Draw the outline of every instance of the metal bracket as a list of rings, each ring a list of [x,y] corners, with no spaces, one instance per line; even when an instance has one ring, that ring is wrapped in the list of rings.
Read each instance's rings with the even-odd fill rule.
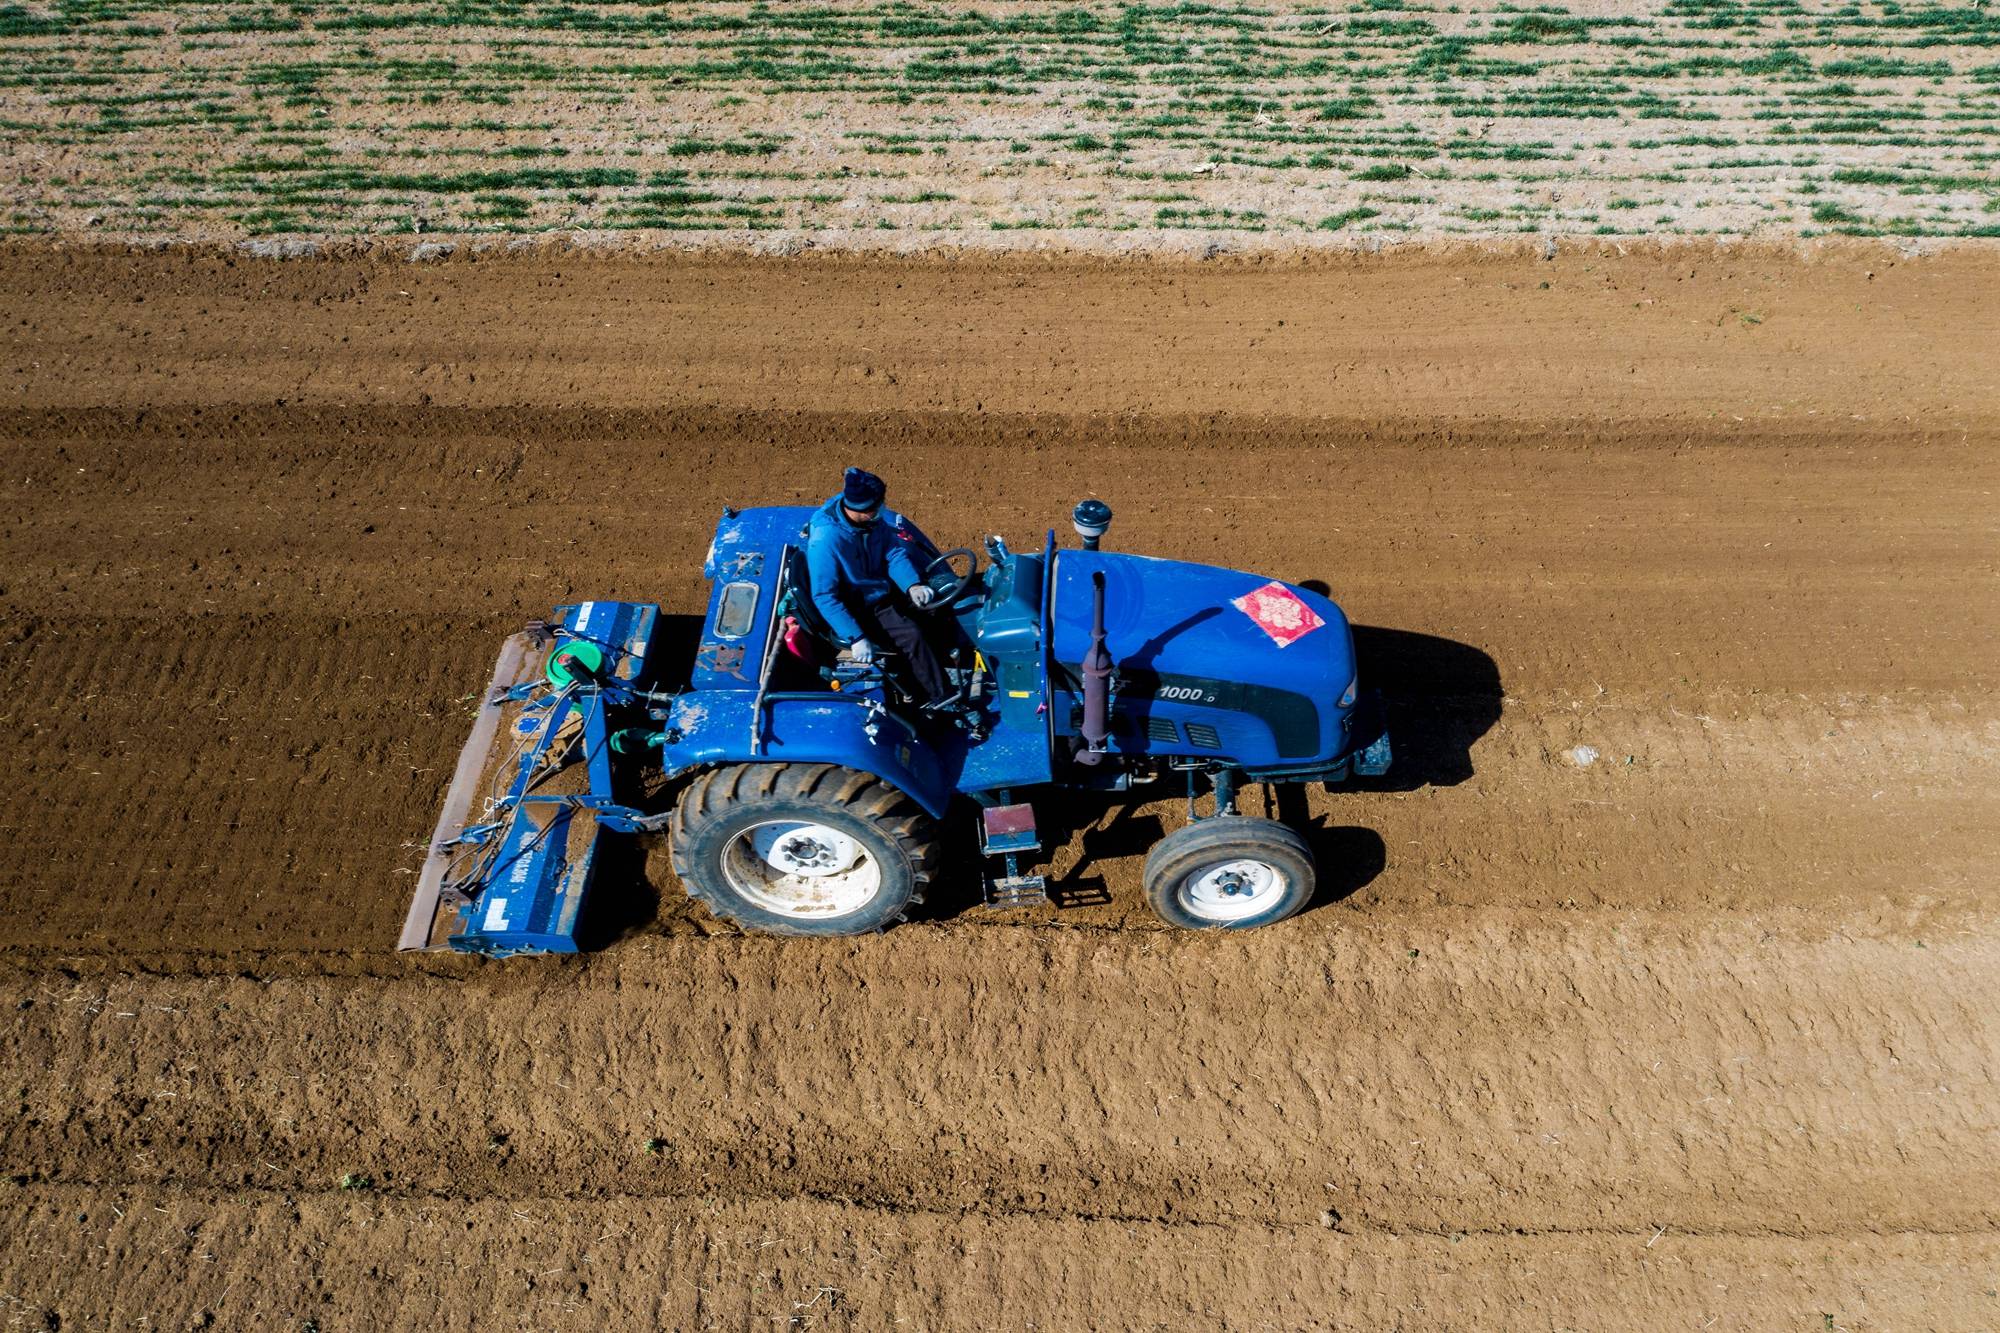
[[[1038,874],[1022,874],[1020,862],[1023,854],[1039,851],[1041,847],[1032,804],[1012,802],[984,807],[981,812],[980,843],[982,855],[1002,858],[1005,874],[987,879],[983,885],[984,902],[990,908],[1010,908],[1048,904],[1049,900],[1046,876]],[[1004,789],[997,794],[1003,803],[1009,799]]]
[[[1046,877],[1038,874],[1030,875],[1011,875],[990,880],[986,884],[984,897],[985,905],[991,908],[1001,909],[1045,905],[1049,902]]]

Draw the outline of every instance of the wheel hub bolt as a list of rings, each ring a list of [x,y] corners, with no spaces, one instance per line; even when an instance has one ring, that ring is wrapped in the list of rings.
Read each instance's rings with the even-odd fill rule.
[[[796,863],[808,865],[820,865],[830,860],[830,851],[813,838],[802,836],[790,840],[784,847],[784,854]]]

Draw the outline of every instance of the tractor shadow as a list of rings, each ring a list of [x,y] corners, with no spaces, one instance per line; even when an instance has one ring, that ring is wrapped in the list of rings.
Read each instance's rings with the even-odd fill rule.
[[[1304,789],[1297,784],[1271,789],[1268,814],[1303,833],[1312,853],[1316,875],[1315,893],[1301,914],[1342,902],[1368,885],[1387,867],[1387,848],[1384,839],[1372,828],[1334,823],[1329,816],[1310,814]]]
[[[575,938],[580,953],[596,953],[625,938],[651,932],[662,904],[662,887],[648,877],[645,840],[631,836],[606,836],[599,843],[592,889],[577,919]]]
[[[635,836],[606,835],[599,842],[592,890],[578,917],[575,936],[580,952],[597,953],[623,939],[656,932],[667,892],[679,900],[685,896],[678,884],[666,885],[648,874],[648,839]],[[663,612],[654,623],[652,660],[666,664],[651,685],[657,690],[677,690],[687,686],[706,621],[703,615]],[[633,790],[621,793],[633,807],[649,813],[660,813],[672,807],[673,787],[650,772]]]
[[[1350,623],[1358,675],[1364,690],[1379,693],[1386,707],[1386,724],[1394,747],[1390,773],[1378,778],[1353,777],[1346,785],[1353,790],[1405,791],[1462,784],[1473,775],[1471,748],[1500,720],[1504,691],[1498,663],[1478,647],[1442,637],[1397,629]],[[1329,585],[1320,579],[1304,579],[1297,586],[1330,597]]]
[[[687,687],[706,623],[705,615],[661,612],[655,623],[650,660],[664,664],[654,685],[656,689],[675,690]]]
[[[1110,906],[1114,899],[1101,864],[1121,859],[1140,863],[1168,831],[1161,816],[1143,809],[1162,798],[1158,792],[1142,797],[1084,797],[1066,804],[1061,812],[1043,821],[1053,845],[1080,844],[1081,855],[1065,874],[1050,879],[1047,892],[1056,911]],[[1304,833],[1313,855],[1318,877],[1314,896],[1305,912],[1346,899],[1371,882],[1386,866],[1386,844],[1373,829],[1339,825],[1308,812],[1303,789],[1295,786],[1275,789],[1266,810],[1258,787],[1247,789],[1239,810],[1278,818]]]
[[[1164,818],[1150,807],[1174,797],[1159,789],[1137,794],[1070,793],[1037,809],[1047,850],[1076,845],[1081,853],[1065,873],[1050,876],[1047,893],[1056,912],[1111,906],[1115,899],[1104,869],[1108,862],[1140,863],[1168,831]],[[1295,785],[1268,789],[1253,785],[1244,791],[1238,808],[1244,813],[1280,819],[1305,834],[1317,869],[1317,887],[1306,912],[1339,902],[1371,883],[1386,867],[1386,844],[1374,829],[1340,824],[1309,811],[1304,789]],[[953,857],[949,883],[977,883],[985,867],[973,848],[967,847]],[[949,919],[977,905],[954,894],[951,901],[932,903],[923,914],[930,920]],[[1205,810],[1210,796],[1204,784],[1198,797]]]
[[[1048,836],[1051,847],[1080,843],[1081,855],[1064,875],[1050,880],[1048,888],[1051,904],[1059,910],[1110,905],[1113,896],[1104,875],[1096,869],[1102,862],[1127,858],[1143,858],[1166,833],[1163,820],[1156,814],[1141,813],[1141,805],[1159,798],[1157,793],[1141,796],[1078,793],[1048,818]]]
[[[1348,788],[1366,791],[1405,791],[1462,784],[1473,776],[1472,748],[1501,718],[1503,691],[1499,667],[1487,653],[1470,645],[1426,634],[1355,624],[1352,628],[1362,688],[1382,693],[1394,758],[1389,772],[1379,778],[1350,778]]]

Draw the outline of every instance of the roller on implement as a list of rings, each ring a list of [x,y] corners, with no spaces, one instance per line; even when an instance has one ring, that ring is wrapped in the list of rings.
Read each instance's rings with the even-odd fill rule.
[[[1048,903],[1046,878],[1030,870],[1042,846],[1036,811],[1070,791],[1186,793],[1191,821],[1153,847],[1144,871],[1149,905],[1171,925],[1242,930],[1285,919],[1311,900],[1316,870],[1300,830],[1237,810],[1245,784],[1333,783],[1387,772],[1392,754],[1378,697],[1360,693],[1351,632],[1340,608],[1315,591],[1238,571],[1101,550],[1111,510],[1093,499],[1072,514],[1081,546],[1014,553],[999,536],[986,539],[984,567],[971,549],[940,552],[901,518],[926,563],[928,633],[946,660],[953,697],[919,706],[893,659],[857,662],[841,654],[813,606],[804,551],[806,507],[725,509],[704,567],[711,595],[691,662],[661,663],[658,605],[606,600],[569,605],[505,641],[445,798],[398,945],[486,954],[575,952],[604,839],[666,833],[676,875],[714,913],[748,929],[795,935],[847,935],[882,929],[903,918],[933,882],[946,828],[966,824],[986,862],[984,901],[998,908]]]

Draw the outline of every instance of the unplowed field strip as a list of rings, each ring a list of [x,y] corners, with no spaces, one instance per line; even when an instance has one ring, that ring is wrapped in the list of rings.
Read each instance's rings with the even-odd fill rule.
[[[0,819],[0,1060],[18,1100],[0,1140],[16,1203],[0,1216],[0,1292],[21,1320],[355,1326],[991,1327],[1260,1326],[1981,1327],[2000,1321],[2000,950],[1990,886],[2000,879],[2000,460],[1999,259],[1839,251],[1817,261],[1699,252],[1579,261],[1435,257],[1263,268],[503,259],[440,266],[9,249],[2,264],[0,662],[12,792]],[[1367,679],[1389,695],[1401,764],[1389,781],[1308,801],[1324,901],[1283,928],[1230,939],[1167,933],[1144,912],[1137,868],[1181,803],[1052,806],[1061,909],[987,916],[958,871],[919,923],[859,942],[746,940],[687,907],[659,849],[621,870],[621,934],[589,957],[489,965],[388,951],[467,713],[501,635],[560,600],[619,594],[697,611],[701,554],[723,503],[816,499],[849,461],[867,461],[936,538],[1034,543],[1085,493],[1112,500],[1114,546],[1324,581],[1355,619]]]
[[[212,427],[250,407],[456,406],[572,413],[681,406],[858,413],[878,437],[894,437],[898,412],[1167,415],[1193,418],[1182,427],[1274,417],[1418,424],[1428,439],[1451,440],[1454,428],[1585,426],[1601,441],[1633,427],[1691,438],[1838,437],[1853,422],[1954,431],[1996,424],[1994,250],[1972,244],[1919,260],[1865,244],[1700,246],[1566,251],[1554,260],[1464,247],[1312,262],[1221,264],[1012,260],[763,262],[527,253],[424,264],[372,259],[363,251],[274,265],[233,251],[191,247],[139,252],[8,242],[0,272],[9,406],[201,407]],[[1020,507],[1035,501],[1007,476],[960,477]],[[1019,439],[1016,457],[1047,463],[1032,439]]]

